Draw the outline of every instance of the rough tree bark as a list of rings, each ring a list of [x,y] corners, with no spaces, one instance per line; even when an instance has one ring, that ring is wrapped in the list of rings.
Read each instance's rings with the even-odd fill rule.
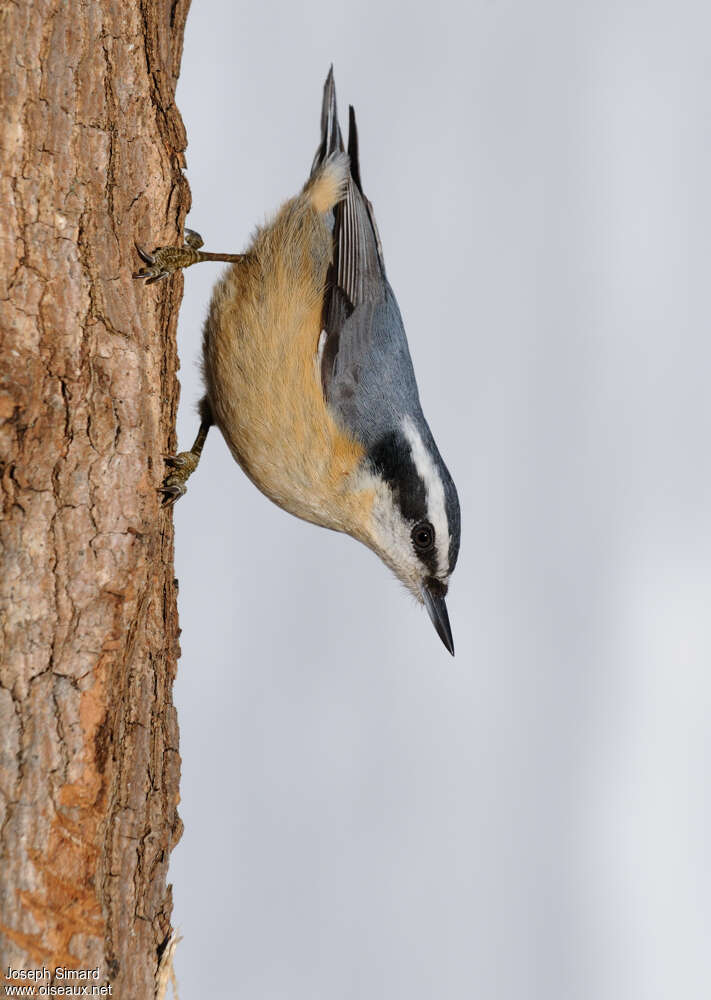
[[[175,330],[183,279],[177,276],[148,289],[131,280],[138,265],[133,243],[177,244],[190,198],[182,173],[185,133],[174,99],[189,0],[1,0],[0,5],[0,464],[3,509],[0,535],[0,976],[13,969],[99,967],[115,998],[152,999],[158,958],[170,932],[171,892],[165,881],[170,851],[180,835],[178,729],[171,693],[178,652],[172,524],[155,491],[163,472],[162,453],[176,447],[173,433],[177,396]]]

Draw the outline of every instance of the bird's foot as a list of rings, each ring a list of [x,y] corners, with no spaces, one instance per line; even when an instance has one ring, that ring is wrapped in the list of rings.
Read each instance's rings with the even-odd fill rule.
[[[184,229],[184,247],[157,247],[150,253],[136,243],[136,249],[143,262],[149,266],[141,269],[133,274],[134,278],[145,279],[147,285],[154,283],[164,278],[174,271],[190,266],[200,261],[199,249],[203,244],[202,237],[193,230]]]
[[[186,482],[197,467],[200,456],[192,451],[178,453],[174,456],[164,456],[165,463],[171,471],[167,473],[158,492],[163,495],[162,506],[171,506],[187,492]]]

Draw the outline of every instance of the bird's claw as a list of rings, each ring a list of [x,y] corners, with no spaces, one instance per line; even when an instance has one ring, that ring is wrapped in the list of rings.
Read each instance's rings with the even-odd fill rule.
[[[164,507],[173,506],[179,498],[185,495],[187,491],[187,487],[183,484],[171,484],[160,487],[157,492],[162,495],[161,506]]]
[[[136,249],[142,261],[149,266],[141,269],[134,273],[133,277],[139,279],[145,279],[147,285],[161,280],[173,272],[196,263],[198,258],[196,249],[188,245],[181,247],[159,247],[150,252],[136,243]]]
[[[189,471],[192,472],[197,464],[194,460],[194,454],[191,452],[183,452],[175,455],[169,454],[165,454],[162,456],[166,465],[172,468],[183,468],[186,466],[192,466]]]
[[[161,485],[158,489],[158,493],[162,494],[162,507],[171,506],[187,492],[186,481],[198,465],[199,456],[190,451],[171,455],[163,455],[165,463],[172,471],[166,475]]]
[[[204,245],[204,241],[199,233],[186,227],[184,230],[184,242],[187,247],[197,251]]]

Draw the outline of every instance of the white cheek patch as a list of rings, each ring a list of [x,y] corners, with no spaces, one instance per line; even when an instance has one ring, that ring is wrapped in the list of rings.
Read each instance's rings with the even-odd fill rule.
[[[439,575],[446,575],[448,571],[450,538],[446,508],[444,487],[435,462],[427,449],[417,428],[410,417],[406,416],[402,422],[402,431],[410,447],[413,461],[418,474],[425,486],[429,519],[435,528],[435,543],[437,555],[437,567]]]

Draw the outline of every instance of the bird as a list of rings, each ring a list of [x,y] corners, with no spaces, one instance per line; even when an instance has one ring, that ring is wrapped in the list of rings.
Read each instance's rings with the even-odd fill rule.
[[[427,611],[444,646],[454,656],[454,643],[445,599],[460,547],[460,508],[456,489],[423,413],[402,316],[388,279],[373,207],[363,191],[355,111],[349,107],[348,143],[345,147],[338,117],[333,66],[323,88],[320,141],[305,185],[269,222],[257,229],[245,253],[207,253],[200,234],[186,228],[183,247],[160,247],[150,252],[135,244],[144,265],[134,276],[152,284],[187,266],[210,260],[230,263],[214,287],[203,331],[202,366],[205,394],[199,405],[200,427],[191,450],[164,458],[168,468],[159,490],[166,506],[185,494],[187,479],[196,470],[210,426],[217,425],[234,459],[261,492],[286,511],[309,522],[350,535],[373,550]]]

